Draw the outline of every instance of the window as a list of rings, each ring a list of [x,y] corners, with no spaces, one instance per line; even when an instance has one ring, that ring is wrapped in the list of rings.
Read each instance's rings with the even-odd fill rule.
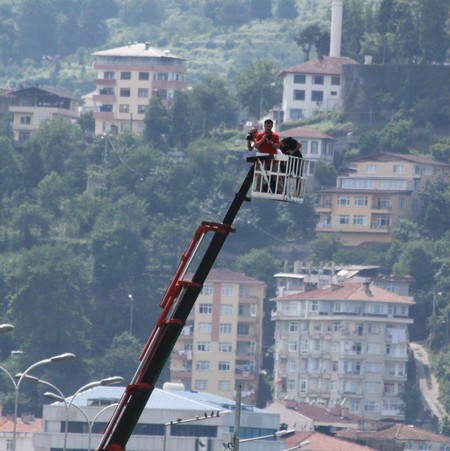
[[[31,135],[32,134],[28,131],[19,131],[18,141],[21,143],[22,143],[30,139]]]
[[[368,196],[355,196],[354,201],[354,205],[357,206],[367,206],[368,204]]]
[[[318,310],[318,302],[317,300],[313,300],[311,304],[311,312],[317,312]]]
[[[395,165],[394,164],[393,169],[394,174],[403,174],[404,172],[404,166],[402,165]]]
[[[376,203],[376,208],[379,209],[383,209],[390,208],[390,198],[386,197],[378,197]]]
[[[199,390],[207,390],[208,386],[208,381],[206,380],[195,380],[195,384],[194,384],[196,389]]]
[[[303,110],[301,109],[294,108],[289,110],[289,118],[293,120],[295,119],[299,119],[303,118]]]
[[[224,334],[231,334],[232,332],[232,324],[228,323],[220,323],[219,328],[219,333]]]
[[[104,79],[108,79],[111,80],[115,79],[115,73],[111,71],[105,71],[104,74]]]
[[[364,215],[354,215],[353,218],[353,225],[360,226],[365,226],[367,223],[367,217]]]
[[[314,89],[311,93],[311,99],[312,101],[321,102],[323,101],[323,91],[314,91]]]
[[[196,362],[196,369],[199,371],[209,371],[210,369],[210,362],[208,361],[204,361],[200,360]]]
[[[120,80],[130,80],[131,78],[131,72],[121,72],[120,78],[122,79]]]
[[[304,84],[306,81],[306,75],[302,74],[294,74],[294,84]]]
[[[297,342],[295,341],[290,341],[288,344],[288,348],[289,352],[296,352],[297,350]]]
[[[405,198],[399,198],[399,208],[401,209],[405,209],[406,203]]]
[[[311,141],[310,146],[310,153],[313,154],[318,154],[318,150],[319,144],[318,146],[318,141]]]
[[[288,380],[287,383],[287,390],[292,391],[294,391],[296,387],[295,384],[295,380]]]
[[[340,85],[340,76],[332,76],[331,79],[331,85]]]
[[[200,303],[199,306],[199,313],[202,314],[208,314],[212,313],[212,304],[210,303]]]
[[[349,215],[337,215],[336,217],[336,221],[337,225],[348,225],[349,223]]]
[[[129,113],[129,104],[120,104],[119,107],[119,113]]]
[[[12,451],[13,449],[13,440],[11,439],[7,439],[6,442],[6,450],[8,451]]]
[[[232,296],[233,294],[233,286],[231,285],[222,285],[221,290],[221,295],[224,296]]]
[[[229,316],[232,315],[232,304],[222,304],[220,307],[220,314],[225,316]]]
[[[139,72],[139,80],[149,80],[149,73],[147,72]]]
[[[31,116],[20,116],[20,124],[23,125],[27,125],[31,124]]]
[[[312,83],[315,85],[323,85],[324,83],[324,76],[321,75],[317,75],[312,77]]]
[[[218,366],[218,370],[221,371],[229,371],[230,369],[230,362],[228,361],[219,361]]]
[[[213,293],[213,285],[209,283],[205,283],[202,288],[202,289],[200,293],[202,295],[212,295]]]
[[[350,205],[350,197],[348,196],[344,196],[341,195],[337,196],[337,206],[346,206]]]
[[[138,105],[137,110],[138,114],[145,114],[147,107],[147,105]]]
[[[305,379],[300,379],[300,392],[301,394],[305,394],[307,391],[307,380]]]
[[[212,328],[212,324],[209,322],[199,322],[198,327],[198,331],[201,333],[211,333]]]
[[[143,98],[147,98],[149,95],[149,90],[146,88],[138,88],[138,97]]]
[[[373,401],[367,401],[366,403],[365,401],[364,410],[366,412],[378,412],[379,410],[379,404]]]
[[[305,100],[305,91],[303,90],[294,90],[293,93],[293,100],[296,100],[301,101]]]
[[[156,80],[168,80],[169,78],[169,74],[167,73],[156,73],[153,75],[153,79]]]
[[[201,352],[210,352],[210,343],[208,342],[198,342],[197,346],[197,350]]]
[[[232,352],[232,343],[226,342],[219,342],[218,345],[218,351],[221,352]]]
[[[219,381],[218,386],[219,391],[227,392],[231,391],[231,382],[229,381]]]
[[[293,321],[292,320],[289,324],[289,332],[298,332],[298,323]]]
[[[375,174],[376,172],[376,165],[374,164],[368,164],[366,168],[366,173],[371,174]]]
[[[131,92],[130,89],[131,88],[120,88],[120,96],[123,97],[130,97]]]
[[[381,393],[381,384],[378,382],[365,382],[365,392],[369,394],[377,394]]]
[[[238,335],[249,335],[249,324],[245,323],[238,323],[237,330]]]
[[[252,296],[251,295],[251,287],[247,285],[240,285],[239,288],[239,296],[246,297]]]
[[[297,364],[296,360],[289,360],[287,363],[287,371],[290,372],[295,372],[297,368]]]

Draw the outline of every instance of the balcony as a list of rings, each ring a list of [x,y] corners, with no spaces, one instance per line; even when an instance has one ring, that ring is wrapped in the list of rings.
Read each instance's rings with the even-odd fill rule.
[[[114,79],[95,79],[94,82],[96,85],[109,86],[115,86],[116,84],[116,80]]]

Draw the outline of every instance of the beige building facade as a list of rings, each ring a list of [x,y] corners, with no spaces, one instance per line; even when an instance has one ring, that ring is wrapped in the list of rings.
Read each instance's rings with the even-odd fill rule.
[[[243,402],[255,405],[261,361],[263,304],[266,292],[266,284],[248,276],[225,269],[212,269],[171,355],[170,364],[170,381],[183,383],[186,389],[210,393],[234,399],[236,386],[241,385]]]
[[[27,141],[46,119],[62,118],[67,120],[74,121],[78,118],[78,111],[80,102],[78,98],[53,88],[47,88],[31,87],[11,92],[10,94],[11,102],[9,109],[13,116],[13,121],[12,125],[14,136],[14,140],[19,143]]]
[[[385,418],[403,419],[401,396],[406,379],[406,365],[408,358],[408,325],[414,322],[409,317],[409,307],[415,303],[410,297],[402,296],[387,291],[367,282],[348,282],[310,291],[280,296],[275,299],[276,308],[271,317],[275,322],[274,401],[287,399],[299,402],[320,404],[329,407],[339,406],[347,408],[351,413],[373,421]]]
[[[319,199],[315,210],[320,214],[316,229],[317,233],[335,234],[345,245],[354,246],[366,243],[390,243],[393,229],[398,226],[402,219],[416,220],[421,212],[421,202],[419,193],[425,186],[427,181],[435,179],[441,176],[448,177],[450,173],[450,165],[412,155],[389,153],[386,152],[356,160],[351,163],[349,171],[338,177],[336,188],[323,190],[319,194]]]
[[[159,98],[164,106],[168,106],[173,100],[175,91],[185,88],[186,59],[173,55],[167,50],[162,51],[152,47],[147,43],[139,43],[93,53],[94,61],[94,67],[97,72],[96,87],[96,92],[93,96],[93,103],[95,123],[95,135],[108,133],[116,134],[129,130],[140,134],[144,128],[144,118],[150,99],[155,96]]]

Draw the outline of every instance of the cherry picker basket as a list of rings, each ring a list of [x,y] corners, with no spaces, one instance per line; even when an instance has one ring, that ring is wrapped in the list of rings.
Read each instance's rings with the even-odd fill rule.
[[[257,154],[256,156],[247,158],[247,161],[254,162],[254,173],[252,187],[252,197],[276,200],[297,203],[302,203],[306,187],[306,176],[304,175],[307,162],[302,158],[285,155],[277,155]]]

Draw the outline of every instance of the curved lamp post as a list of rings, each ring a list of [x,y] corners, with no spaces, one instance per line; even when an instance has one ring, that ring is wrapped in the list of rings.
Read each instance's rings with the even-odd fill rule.
[[[81,413],[85,419],[88,425],[88,451],[91,451],[91,441],[93,426],[98,417],[105,411],[118,405],[118,403],[113,403],[101,409],[96,415],[90,421],[87,415],[82,408],[75,404],[72,406],[77,409]],[[45,392],[44,396],[55,401],[64,402],[66,406],[67,403],[64,397],[51,392]]]
[[[70,353],[66,353],[58,355],[45,359],[41,360],[33,364],[29,367],[22,373],[18,373],[16,376],[18,379],[17,383],[15,383],[15,403],[14,407],[13,428],[13,444],[12,451],[16,451],[17,420],[18,407],[19,391],[21,383],[30,371],[39,366],[47,364],[54,363],[71,360],[75,358],[75,355]]]
[[[91,429],[91,424],[84,411],[78,406],[73,403],[76,397],[81,393],[92,388],[99,386],[104,386],[122,383],[125,379],[119,376],[113,376],[115,377],[110,377],[96,381],[91,382],[81,387],[70,397],[69,403],[61,391],[54,385],[38,379],[37,381],[53,388],[59,395],[49,392],[43,393],[47,398],[62,402],[64,402],[65,408],[65,417],[64,440],[63,450],[66,451],[67,446],[69,415],[69,410],[72,405],[74,407],[82,413]],[[95,421],[96,417],[92,420]],[[88,441],[90,442],[90,436]]]
[[[16,328],[13,325],[9,324],[1,324],[0,327],[0,333],[4,333],[13,331]]]

